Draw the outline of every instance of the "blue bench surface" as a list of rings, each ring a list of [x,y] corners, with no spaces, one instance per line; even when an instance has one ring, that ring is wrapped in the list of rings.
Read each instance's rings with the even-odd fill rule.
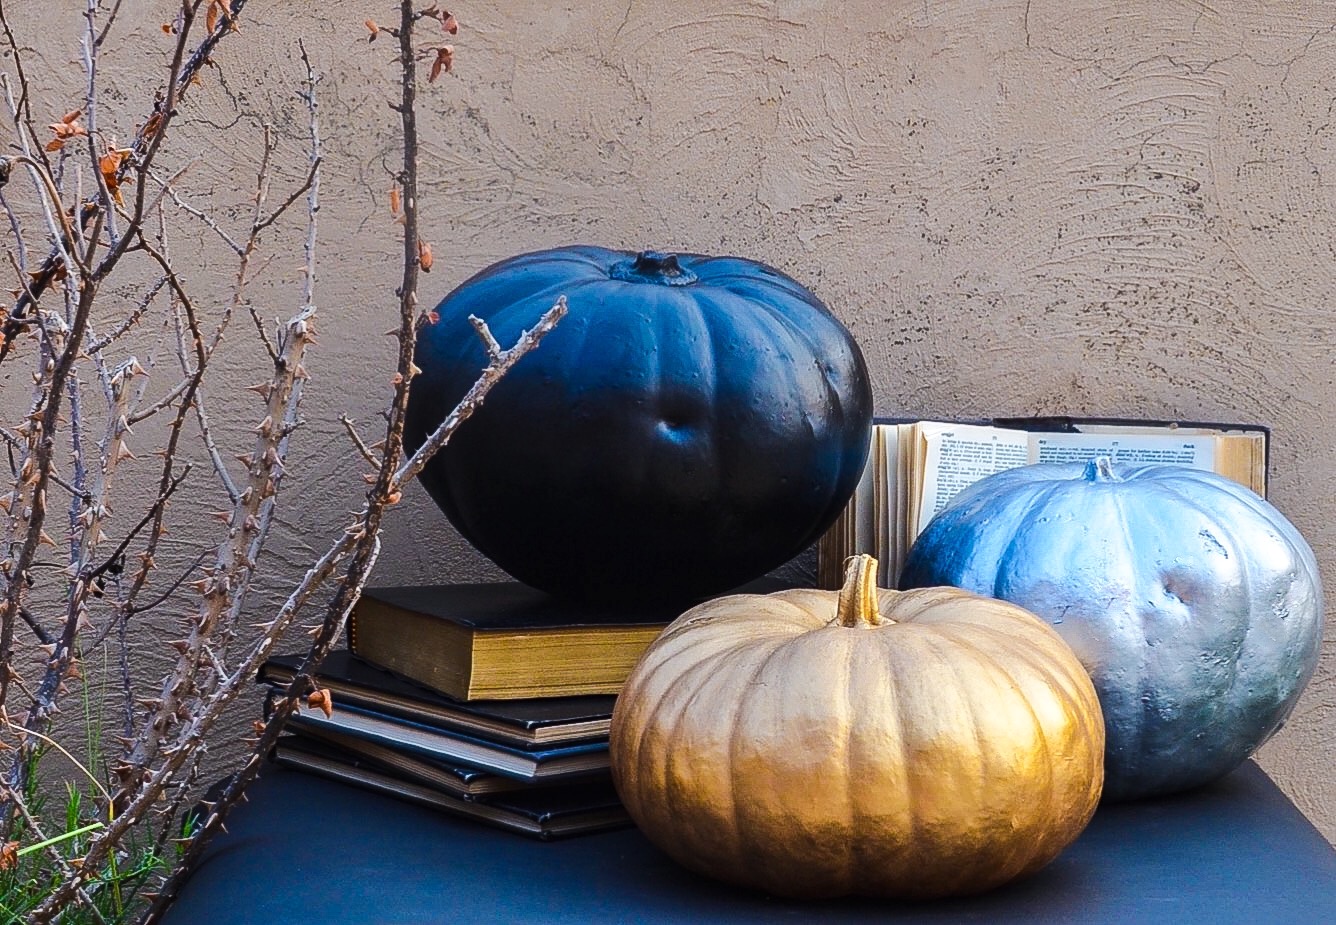
[[[228,821],[229,832],[215,839],[164,920],[169,925],[218,925],[307,922],[323,925],[389,925],[527,922],[582,923],[732,922],[1093,923],[1336,924],[1336,851],[1252,761],[1216,783],[1174,798],[1102,806],[1083,835],[1051,865],[1028,879],[974,898],[911,905],[859,899],[814,903],[782,901],[701,878],[677,866],[633,828],[544,843],[295,771],[268,766]]]

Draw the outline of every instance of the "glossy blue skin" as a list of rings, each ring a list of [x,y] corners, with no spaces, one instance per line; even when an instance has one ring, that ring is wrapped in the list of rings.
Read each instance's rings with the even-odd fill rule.
[[[1089,670],[1100,698],[1107,729],[1105,797],[1129,799],[1182,791],[1220,777],[1242,762],[1282,725],[1316,667],[1322,636],[1323,600],[1317,566],[1309,545],[1276,509],[1247,489],[1212,473],[1167,466],[1113,468],[1110,476],[1080,464],[1029,466],[992,475],[965,490],[929,524],[909,554],[901,587],[949,584],[1020,604],[1052,623]]]
[[[503,347],[511,344],[564,294],[570,314],[506,376],[421,475],[421,481],[461,534],[502,568],[526,584],[561,595],[595,599],[633,594],[687,600],[734,587],[784,563],[816,539],[839,513],[861,474],[869,440],[871,393],[863,358],[850,334],[810,292],[780,272],[748,260],[676,254],[676,262],[594,247],[569,247],[519,256],[485,269],[447,296],[437,309],[439,320],[419,334],[406,437],[410,448],[421,444],[477,378],[486,358],[467,316],[482,317]]]

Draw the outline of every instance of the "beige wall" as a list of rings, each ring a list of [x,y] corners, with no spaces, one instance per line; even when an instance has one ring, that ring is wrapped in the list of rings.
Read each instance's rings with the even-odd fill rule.
[[[1331,350],[1336,341],[1336,6],[1327,3],[1049,0],[1002,2],[591,2],[458,6],[457,72],[423,91],[425,231],[437,258],[422,295],[434,300],[478,268],[512,253],[569,242],[734,253],[768,261],[809,284],[852,329],[869,359],[880,413],[929,417],[1056,413],[1245,420],[1273,427],[1272,498],[1312,542],[1329,585],[1336,589],[1336,382]],[[321,329],[290,488],[301,500],[287,508],[271,547],[289,577],[324,548],[360,495],[359,467],[336,421],[341,411],[368,422],[386,402],[396,243],[385,200],[393,158],[391,39],[367,45],[362,20],[392,18],[390,2],[252,3],[241,36],[217,54],[224,82],[206,81],[193,105],[227,130],[225,146],[178,137],[173,156],[204,156],[197,182],[225,200],[252,172],[261,117],[294,140],[285,152],[299,174],[301,115],[291,101],[296,37],[304,36],[320,67],[327,156],[321,217]],[[1336,839],[1336,636],[1330,633],[1321,667],[1288,726],[1261,752],[1262,763],[1330,839]],[[495,576],[415,490],[388,530],[377,582]],[[108,51],[143,66],[170,1],[124,12],[129,30]],[[129,100],[144,99],[154,84],[109,67],[109,81]],[[245,398],[218,394],[215,416],[250,420]],[[197,269],[196,283],[225,291],[222,270]],[[71,50],[42,44],[53,67],[74,59]]]

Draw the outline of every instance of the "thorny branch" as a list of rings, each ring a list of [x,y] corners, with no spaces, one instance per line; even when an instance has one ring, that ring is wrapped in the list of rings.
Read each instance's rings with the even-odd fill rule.
[[[125,705],[123,749],[109,760],[105,818],[73,856],[52,857],[60,882],[31,912],[29,922],[52,922],[76,902],[97,917],[90,887],[134,830],[156,827],[156,845],[171,837],[215,727],[317,594],[328,595],[301,668],[218,799],[208,810],[146,914],[152,921],[170,904],[186,871],[255,775],[288,717],[313,690],[312,675],[337,640],[379,554],[381,523],[408,483],[493,387],[565,314],[564,297],[506,350],[480,321],[476,323],[490,360],[476,384],[420,450],[404,460],[403,423],[412,380],[414,336],[429,314],[418,312],[419,273],[431,270],[431,245],[419,233],[417,104],[419,61],[430,60],[428,81],[451,69],[452,46],[414,47],[414,28],[425,19],[454,34],[455,18],[436,7],[400,0],[398,26],[383,30],[398,39],[399,117],[404,159],[395,176],[394,211],[401,205],[403,271],[397,287],[397,352],[384,438],[369,448],[343,418],[355,448],[374,470],[365,504],[330,547],[302,576],[273,617],[241,637],[240,628],[284,484],[290,444],[298,429],[307,350],[315,345],[317,217],[320,205],[322,149],[315,68],[301,46],[309,153],[303,180],[267,205],[275,138],[267,125],[250,214],[241,230],[193,201],[181,186],[192,161],[174,172],[154,166],[185,94],[224,37],[234,30],[245,0],[180,0],[164,87],[128,148],[112,148],[100,133],[99,54],[121,5],[88,0],[82,56],[86,79],[84,104],[52,127],[57,139],[44,145],[33,118],[30,73],[0,0],[0,26],[18,85],[4,84],[19,153],[0,159],[0,187],[14,172],[31,180],[32,198],[16,211],[12,195],[3,202],[14,236],[22,243],[21,213],[42,215],[52,251],[34,270],[22,248],[10,259],[19,278],[13,307],[0,321],[0,360],[20,355],[18,344],[34,341],[34,390],[26,415],[13,432],[2,430],[12,464],[12,488],[0,497],[5,547],[0,615],[0,717],[12,686],[28,699],[24,717],[14,725],[10,773],[0,785],[0,850],[15,827],[28,838],[43,824],[25,800],[29,758],[68,686],[78,682],[81,654],[118,634]],[[253,388],[262,405],[240,472],[231,464],[206,410],[215,353],[235,314],[245,308],[273,369]],[[222,534],[215,546],[161,582],[156,580],[172,500],[192,472],[181,453],[192,432],[212,460]],[[299,306],[288,321],[272,331],[246,295],[260,265],[260,237],[305,203],[304,263]],[[193,295],[168,243],[168,212],[204,223],[236,259],[229,295],[221,300]],[[127,653],[140,615],[168,603],[185,613],[168,672],[148,700],[135,699]],[[135,424],[158,416],[160,428],[156,487],[126,530],[114,514]],[[68,559],[60,602],[29,606],[27,590],[37,569],[60,567],[44,559],[47,488],[54,483],[70,493]],[[155,359],[108,355],[155,316],[163,316],[179,366],[179,379],[155,399],[146,401],[146,373]],[[122,318],[96,323],[104,286],[127,258],[138,268],[138,301]],[[46,650],[35,684],[14,667],[14,627],[21,621]],[[72,473],[57,473],[58,437],[68,440]],[[62,282],[63,308],[51,310],[39,300]],[[91,363],[101,395],[79,376],[83,361]],[[85,198],[82,176],[96,178]]]

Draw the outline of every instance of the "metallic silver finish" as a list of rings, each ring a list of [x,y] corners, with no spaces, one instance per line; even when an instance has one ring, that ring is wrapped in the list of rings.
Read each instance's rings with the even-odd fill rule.
[[[1107,728],[1105,797],[1129,799],[1184,790],[1222,776],[1242,762],[1282,725],[1315,669],[1321,646],[1324,601],[1312,549],[1287,519],[1252,491],[1212,473],[1170,466],[1122,467],[1103,460],[1085,465],[1035,465],[999,473],[972,485],[934,518],[911,550],[902,580],[902,588],[947,584],[1014,602],[1047,619],[1075,651],[1095,682]]]

